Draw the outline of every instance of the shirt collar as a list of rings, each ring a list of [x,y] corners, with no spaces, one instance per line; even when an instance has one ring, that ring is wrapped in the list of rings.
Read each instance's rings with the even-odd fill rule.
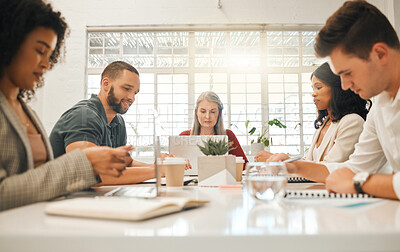
[[[105,110],[103,106],[103,105],[100,100],[96,94],[92,94],[90,99],[89,99],[96,107],[104,121],[108,126],[108,122]],[[109,125],[109,126],[114,127],[120,124],[120,123],[119,119],[118,121],[117,114],[113,119]]]
[[[376,101],[375,101],[377,105],[384,106],[395,106],[398,104],[400,104],[400,94],[399,90],[394,98],[394,99],[390,96],[388,92],[384,91],[383,92],[376,96]]]

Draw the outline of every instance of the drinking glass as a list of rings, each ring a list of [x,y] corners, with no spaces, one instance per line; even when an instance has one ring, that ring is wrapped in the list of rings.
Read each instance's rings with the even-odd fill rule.
[[[287,181],[287,173],[285,164],[282,162],[249,162],[246,166],[245,178],[246,180],[246,189],[249,195],[253,198],[259,201],[264,202],[269,202],[278,201],[284,197],[285,192],[285,188]]]

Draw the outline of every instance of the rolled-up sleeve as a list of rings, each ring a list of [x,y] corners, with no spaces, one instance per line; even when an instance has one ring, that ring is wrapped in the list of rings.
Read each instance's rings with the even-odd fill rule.
[[[370,173],[377,173],[386,164],[387,160],[379,139],[378,138],[374,120],[374,116],[375,110],[372,108],[370,112],[364,125],[364,129],[360,136],[359,142],[355,145],[355,152],[349,157],[349,161],[345,163],[347,168],[348,167],[356,173],[363,171],[366,171]]]
[[[393,177],[393,187],[395,192],[398,199],[400,199],[400,172],[397,172]]]

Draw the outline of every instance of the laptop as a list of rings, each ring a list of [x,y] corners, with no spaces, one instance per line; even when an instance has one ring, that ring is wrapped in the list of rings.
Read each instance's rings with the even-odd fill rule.
[[[119,187],[105,194],[104,196],[115,196],[124,197],[145,198],[153,198],[157,197],[160,193],[160,188],[161,184],[160,180],[158,176],[158,165],[157,158],[159,161],[160,153],[160,148],[159,135],[155,139],[154,148],[153,146],[155,159],[154,163],[155,167],[155,183],[142,184],[135,186]]]
[[[153,121],[154,125],[153,129],[153,151],[155,170],[155,176],[154,183],[148,183],[139,185],[122,187],[118,187],[111,191],[105,194],[104,196],[114,196],[124,197],[147,198],[154,198],[160,195],[161,180],[158,175],[159,171],[158,170],[158,164],[161,159],[160,150],[160,138],[158,134],[159,130],[161,127],[157,110],[153,110]]]
[[[178,156],[188,159],[191,165],[192,169],[185,170],[185,175],[198,176],[197,159],[198,156],[204,156],[197,145],[203,146],[204,145],[203,141],[210,139],[217,140],[217,141],[225,139],[225,141],[228,141],[228,135],[192,135],[188,136],[169,136],[169,153]]]

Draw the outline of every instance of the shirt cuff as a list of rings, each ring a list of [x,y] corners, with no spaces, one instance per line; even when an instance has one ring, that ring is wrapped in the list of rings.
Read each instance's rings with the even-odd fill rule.
[[[393,177],[393,187],[395,192],[398,199],[400,199],[400,172],[397,172]]]

